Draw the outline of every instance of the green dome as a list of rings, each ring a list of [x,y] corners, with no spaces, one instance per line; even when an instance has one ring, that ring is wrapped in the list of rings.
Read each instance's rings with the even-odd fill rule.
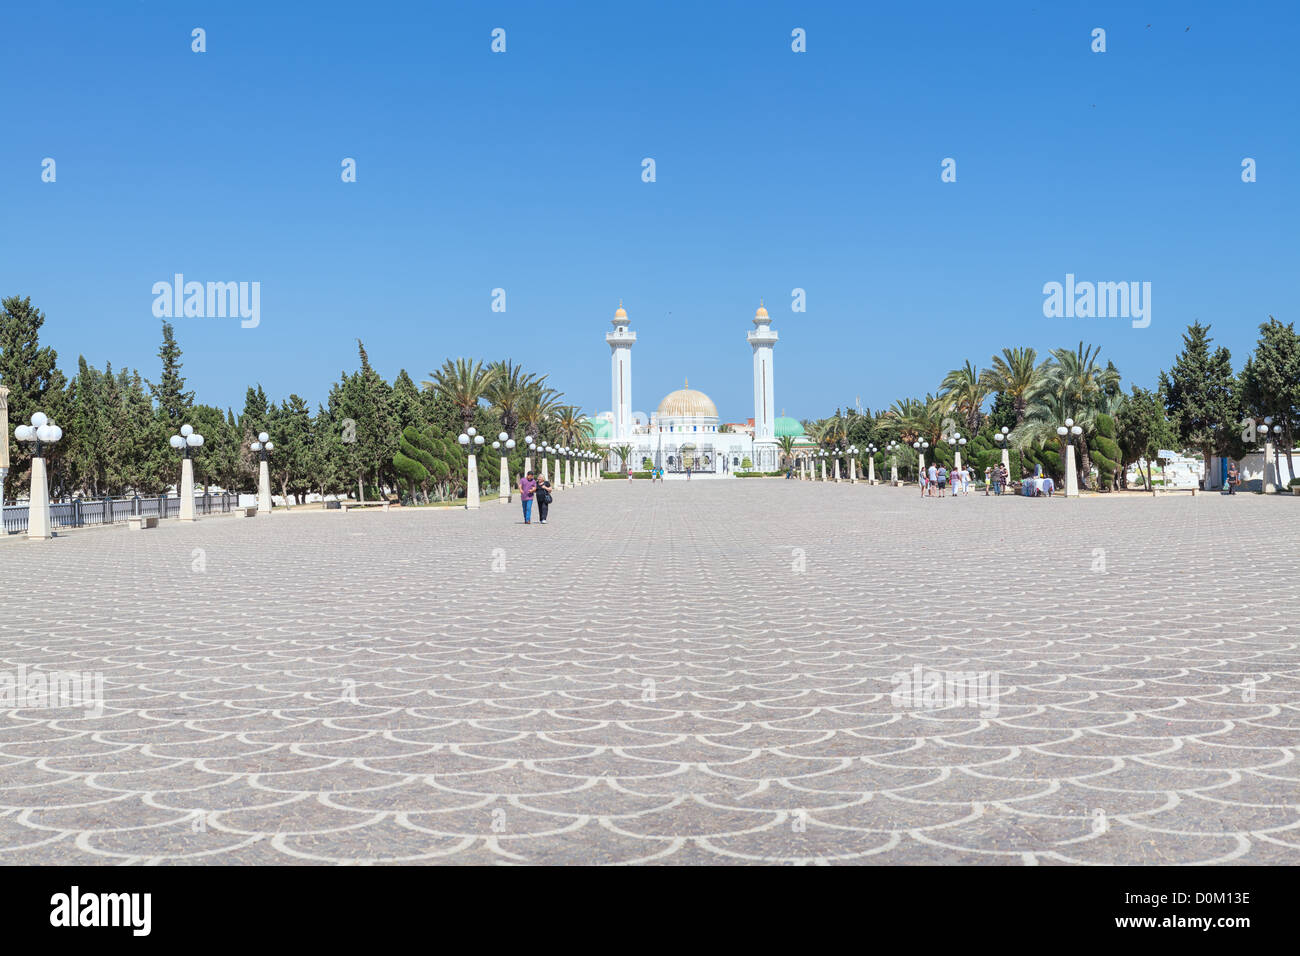
[[[596,418],[591,421],[591,438],[596,439],[612,439],[613,435],[613,427],[612,422],[602,418]]]
[[[781,416],[776,418],[774,425],[775,436],[779,438],[787,436],[798,438],[804,435],[804,427],[798,420],[785,416]]]

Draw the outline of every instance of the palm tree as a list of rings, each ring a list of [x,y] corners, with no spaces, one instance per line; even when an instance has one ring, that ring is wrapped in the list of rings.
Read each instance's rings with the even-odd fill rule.
[[[435,390],[445,399],[459,409],[463,428],[467,428],[472,424],[475,412],[496,377],[496,370],[491,367],[485,368],[482,362],[463,358],[447,359],[439,370],[430,373],[434,380],[422,380],[423,387]]]
[[[957,411],[964,415],[968,434],[973,436],[979,429],[982,407],[990,392],[987,374],[980,372],[968,359],[962,368],[951,370],[944,379],[941,385],[941,396]]]
[[[494,362],[490,367],[494,377],[486,389],[485,397],[500,415],[502,430],[513,437],[519,420],[520,409],[534,385],[539,385],[545,380],[545,376],[539,379],[523,370],[522,366],[516,365],[509,360]]]
[[[1017,428],[1024,422],[1030,400],[1041,384],[1047,362],[1038,363],[1036,350],[1032,348],[1003,348],[1001,355],[992,356],[992,367],[983,373],[986,386],[992,391],[1003,392],[1012,398],[1016,416]]]
[[[1058,439],[1056,430],[1069,418],[1084,431],[1079,446],[1078,475],[1081,487],[1090,487],[1091,459],[1086,439],[1094,432],[1098,412],[1112,411],[1118,402],[1120,374],[1112,362],[1102,367],[1099,361],[1100,347],[1086,346],[1081,342],[1076,350],[1052,349],[1051,360],[1042,367],[1041,379],[1031,396],[1031,406],[1016,431],[1016,447],[1023,448],[1034,442],[1045,445]],[[1066,457],[1062,448],[1062,463]]]
[[[912,399],[904,399],[895,403],[887,414],[898,429],[903,442],[909,444],[920,439],[928,440],[933,446],[938,443],[943,430],[942,399],[936,399],[932,394],[927,394],[924,400]]]
[[[785,435],[778,438],[778,443],[781,449],[782,457],[782,461],[788,465],[793,461],[793,454],[796,440],[793,436]]]
[[[533,382],[529,387],[519,403],[518,410],[519,420],[528,435],[534,436],[540,441],[543,424],[555,416],[560,407],[560,393],[537,382]]]
[[[621,470],[626,470],[627,466],[627,459],[631,456],[633,449],[630,444],[622,444],[620,445],[611,446],[610,450],[614,452],[619,458],[621,465]]]
[[[556,422],[561,434],[561,438],[566,446],[573,446],[589,437],[592,429],[591,422],[581,412],[577,406],[569,405],[564,405],[559,407],[556,414]]]

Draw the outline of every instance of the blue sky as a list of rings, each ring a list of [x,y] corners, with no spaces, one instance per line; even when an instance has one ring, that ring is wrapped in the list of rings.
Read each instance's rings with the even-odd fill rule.
[[[30,295],[49,317],[43,335],[70,371],[78,358],[155,370],[159,333],[151,286],[180,272],[193,281],[260,281],[261,325],[249,330],[230,318],[177,318],[189,382],[203,402],[240,407],[248,384],[320,402],[341,370],[355,368],[357,336],[387,378],[405,366],[418,381],[447,356],[510,357],[544,373],[589,413],[610,407],[608,323],[621,297],[640,336],[633,353],[634,407],[648,411],[687,375],[730,421],[752,416],[752,359],[744,337],[761,295],[782,338],[775,353],[776,405],[797,417],[819,417],[858,398],[873,408],[934,389],[945,372],[969,358],[984,366],[1001,346],[1099,344],[1129,380],[1150,385],[1178,350],[1184,326],[1199,317],[1240,364],[1268,313],[1290,322],[1297,317],[1300,5],[1293,3],[957,3],[942,5],[839,3],[327,3],[276,11],[257,3],[8,3],[0,14],[6,52],[0,94],[7,138],[0,156],[0,294]],[[1044,318],[1042,286],[1069,273],[1082,280],[1151,282],[1152,325],[1139,330],[1124,319]],[[357,159],[357,183],[340,182],[342,158]],[[206,29],[207,53],[191,53],[192,28]],[[1258,182],[1241,182],[1242,158],[1256,159]],[[957,182],[939,181],[943,158],[957,160]],[[793,28],[807,30],[807,53],[791,52]],[[1106,53],[1090,51],[1092,28],[1106,29]],[[506,29],[506,53],[489,50],[494,27]],[[790,311],[793,288],[806,289],[807,312]],[[56,159],[57,182],[41,182],[43,158]],[[642,158],[655,159],[657,182],[642,182]],[[490,311],[496,287],[506,289],[506,313]]]

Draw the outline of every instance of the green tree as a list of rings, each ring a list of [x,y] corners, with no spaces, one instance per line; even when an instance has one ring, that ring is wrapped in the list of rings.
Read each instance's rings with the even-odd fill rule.
[[[162,322],[163,342],[157,354],[162,361],[161,374],[158,382],[149,384],[152,396],[158,407],[158,413],[170,435],[175,433],[185,422],[188,411],[194,403],[194,392],[185,390],[185,380],[182,374],[182,352],[175,339],[173,326],[167,321]]]
[[[1094,431],[1088,441],[1092,460],[1097,468],[1099,476],[1099,490],[1110,491],[1115,487],[1116,478],[1122,456],[1117,440],[1117,428],[1114,419],[1109,415],[1103,413],[1096,415]]]
[[[1134,385],[1130,395],[1121,403],[1115,418],[1118,446],[1121,452],[1121,480],[1126,484],[1127,467],[1134,462],[1144,458],[1146,465],[1146,485],[1151,488],[1151,462],[1158,456],[1158,451],[1177,443],[1176,430],[1166,416],[1164,406],[1157,393]]]
[[[310,411],[305,401],[298,395],[292,394],[284,403],[271,409],[268,431],[274,434],[275,449],[270,458],[271,478],[280,486],[281,494],[287,505],[291,494],[301,503],[311,487],[312,426]]]
[[[1300,339],[1291,323],[1283,324],[1270,315],[1268,322],[1260,326],[1260,335],[1255,351],[1243,367],[1241,378],[1242,403],[1249,413],[1258,419],[1271,416],[1282,429],[1280,442],[1275,443],[1275,468],[1278,464],[1279,446],[1286,446],[1291,475],[1296,474],[1293,452],[1297,432],[1300,428]]]
[[[459,358],[446,360],[441,368],[431,373],[432,380],[424,380],[423,386],[438,392],[459,411],[463,432],[472,425],[479,405],[484,399],[497,374],[496,370],[472,359]]]
[[[366,478],[372,479],[376,488],[381,488],[385,471],[390,468],[397,449],[399,429],[391,410],[390,398],[391,388],[370,365],[364,345],[358,340],[360,368],[355,374],[345,377],[339,396],[339,418],[352,421],[351,442],[344,441],[345,458],[356,478],[360,500],[364,500]]]
[[[1011,402],[1014,412],[1014,422],[998,422],[998,428],[1005,424],[1016,428],[1023,422],[1027,414],[1029,401],[1042,383],[1046,362],[1038,363],[1036,350],[1032,348],[1004,348],[1001,354],[993,356],[991,368],[985,372],[986,383],[991,390],[1005,394]]]
[[[3,499],[8,500],[21,488],[30,485],[31,445],[13,441],[12,428],[29,422],[32,414],[40,410],[61,427],[66,420],[65,392],[66,378],[57,367],[57,354],[53,348],[39,345],[39,332],[45,321],[44,313],[32,306],[30,298],[12,296],[0,300],[0,384],[11,390],[8,398],[10,426],[11,467],[3,491]],[[61,442],[48,450],[47,459],[51,464],[51,484],[55,484],[53,472],[62,451]]]
[[[982,417],[982,407],[991,391],[988,375],[979,371],[968,359],[962,368],[951,370],[944,379],[941,386],[941,396],[951,408],[949,410],[963,417],[966,434],[973,434],[979,429]]]
[[[1181,447],[1195,447],[1203,455],[1207,479],[1210,472],[1212,455],[1220,452],[1229,430],[1223,427],[1235,425],[1238,401],[1235,395],[1236,382],[1228,349],[1221,346],[1211,352],[1210,327],[1197,322],[1193,323],[1183,335],[1184,350],[1177,357],[1168,373],[1161,371],[1159,378],[1159,389],[1169,416],[1175,423]]]

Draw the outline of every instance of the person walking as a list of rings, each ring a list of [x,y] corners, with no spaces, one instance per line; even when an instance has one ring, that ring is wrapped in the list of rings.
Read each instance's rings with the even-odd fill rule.
[[[518,482],[521,498],[524,520],[526,525],[531,523],[531,515],[537,487],[533,472],[529,471],[526,475],[520,477]]]
[[[986,466],[984,473],[984,496],[990,496],[990,487],[992,483],[993,473],[993,466]]]
[[[928,479],[926,468],[921,468],[919,471],[919,485],[922,498],[927,496]]]
[[[549,480],[544,479],[537,485],[536,492],[536,496],[538,504],[539,518],[539,523],[543,524],[547,523],[549,507],[553,499],[551,488],[551,484]]]
[[[938,490],[938,497],[942,499],[945,495],[948,481],[948,473],[946,467],[940,465],[937,470],[936,475]]]
[[[1227,475],[1228,495],[1235,495],[1236,488],[1240,482],[1240,475],[1237,463],[1233,460],[1229,465]]]
[[[932,463],[928,468],[927,496],[933,497],[935,488],[937,484],[939,471],[935,464]]]

